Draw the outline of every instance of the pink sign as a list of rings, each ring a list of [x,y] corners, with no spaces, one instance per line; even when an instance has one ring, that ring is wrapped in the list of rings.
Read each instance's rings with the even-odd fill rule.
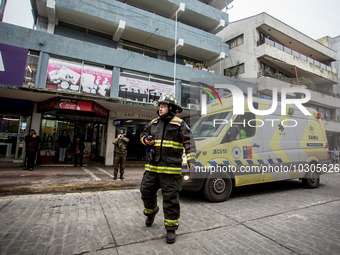
[[[59,90],[78,92],[80,91],[80,80],[82,67],[80,64],[76,64],[64,61],[50,58],[48,68],[46,84],[46,88],[51,88]]]
[[[85,93],[98,95],[105,96],[109,97],[110,95],[112,80],[112,71],[101,68],[85,65],[83,69],[81,80],[82,92]]]

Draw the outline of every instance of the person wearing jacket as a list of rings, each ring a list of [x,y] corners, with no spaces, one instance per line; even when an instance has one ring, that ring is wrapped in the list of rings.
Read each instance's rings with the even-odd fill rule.
[[[27,169],[24,170],[27,170],[32,171],[34,167],[36,156],[36,152],[37,154],[39,144],[41,140],[39,136],[36,133],[34,129],[31,129],[29,133],[25,138],[26,148],[27,165]]]
[[[114,171],[114,175],[113,180],[117,180],[118,168],[120,165],[120,179],[122,180],[125,178],[123,177],[124,171],[124,165],[126,160],[127,150],[127,144],[129,141],[130,140],[126,137],[124,137],[124,131],[119,129],[118,136],[116,139],[114,139],[112,143],[115,145],[115,150],[116,156],[115,154]]]
[[[74,141],[71,146],[71,153],[74,157],[74,167],[76,167],[78,163],[78,159],[81,167],[83,166],[82,164],[83,160],[83,156],[85,147],[82,137],[79,133],[75,138]]]
[[[148,123],[140,137],[141,143],[147,146],[154,145],[154,154],[151,161],[146,161],[145,168],[140,190],[142,199],[144,204],[144,215],[147,216],[145,224],[149,227],[153,224],[155,217],[159,210],[159,206],[157,202],[157,190],[162,189],[163,199],[164,223],[167,231],[166,242],[170,244],[176,242],[176,236],[174,231],[178,229],[180,213],[179,193],[182,187],[183,178],[182,173],[182,162],[183,148],[187,156],[187,166],[189,170],[193,170],[195,165],[196,148],[194,140],[190,130],[185,121],[176,116],[176,113],[182,112],[182,108],[174,97],[163,93],[155,104],[159,107],[157,113],[160,116]],[[146,139],[151,136],[154,140]]]
[[[64,129],[61,134],[58,138],[59,152],[59,163],[64,163],[65,161],[66,152],[69,144],[70,144],[71,140],[70,139],[70,135],[69,137],[67,129]]]

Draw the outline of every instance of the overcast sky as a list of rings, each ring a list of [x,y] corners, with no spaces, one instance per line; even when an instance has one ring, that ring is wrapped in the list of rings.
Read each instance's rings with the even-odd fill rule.
[[[340,0],[325,0],[321,1],[317,0],[235,0],[227,7],[231,9],[228,10],[230,22],[252,16],[264,12],[283,22],[297,30],[314,39],[318,39],[325,36],[335,37],[340,35]],[[3,21],[14,24],[31,28],[33,27],[33,20],[31,12],[30,0],[7,0]]]

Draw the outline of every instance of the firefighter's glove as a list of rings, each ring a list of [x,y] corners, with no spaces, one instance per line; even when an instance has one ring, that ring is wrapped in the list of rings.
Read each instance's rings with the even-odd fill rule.
[[[195,163],[193,162],[188,161],[187,163],[187,167],[188,171],[191,171],[195,169]]]

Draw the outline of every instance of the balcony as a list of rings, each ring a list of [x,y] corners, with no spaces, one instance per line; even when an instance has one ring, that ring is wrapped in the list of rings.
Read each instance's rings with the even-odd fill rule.
[[[326,131],[335,132],[340,132],[340,122],[334,120],[322,119],[323,124]]]
[[[268,45],[274,47],[274,48],[280,50],[283,54],[283,52],[292,56],[301,60],[302,60],[303,63],[300,68],[316,74],[325,78],[327,78],[323,76],[327,76],[322,70],[325,70],[330,72],[331,73],[336,74],[336,78],[338,79],[339,71],[336,69],[319,62],[315,60],[289,48],[271,40],[267,38],[263,39],[265,40],[259,40],[257,43],[258,46],[264,45]],[[314,72],[312,71],[316,69],[314,68],[308,68],[308,65],[314,65],[314,67],[319,67],[321,70],[318,72]],[[291,65],[298,65],[296,61],[292,61]],[[270,50],[265,48],[265,53],[262,54],[267,54]],[[293,59],[292,57],[288,57],[286,62],[290,64],[288,61],[288,59],[294,60]],[[276,56],[275,52],[272,51],[272,54]],[[333,81],[335,77],[333,76],[333,78],[329,77]],[[283,61],[281,57],[280,59],[282,61]]]

